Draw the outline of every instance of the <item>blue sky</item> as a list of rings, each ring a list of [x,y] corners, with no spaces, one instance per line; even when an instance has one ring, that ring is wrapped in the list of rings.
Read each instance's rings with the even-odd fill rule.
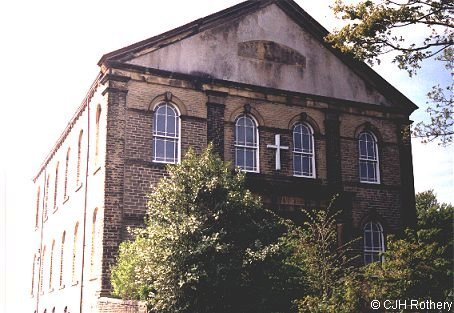
[[[137,0],[127,2],[114,0],[84,0],[69,2],[49,0],[36,1],[35,0],[1,1],[0,12],[2,74],[0,78],[2,97],[0,108],[0,138],[3,148],[0,154],[0,240],[0,312],[26,312],[20,308],[23,297],[28,297],[31,268],[31,253],[23,254],[32,228],[34,192],[31,179],[78,106],[99,70],[96,63],[103,54],[168,30],[240,2],[236,0],[215,1],[209,0],[180,1],[172,0],[163,1]],[[413,147],[416,191],[434,189],[440,200],[453,203],[453,165],[454,147],[441,148],[433,144],[424,146],[414,141]],[[398,70],[385,59],[375,70],[423,109],[425,105],[425,95],[433,84],[450,79],[437,64],[427,64],[417,76],[410,79],[406,73]],[[331,0],[308,1],[296,0],[306,11],[330,30],[338,24],[329,8]],[[420,110],[411,116],[416,122],[423,118],[424,111]]]

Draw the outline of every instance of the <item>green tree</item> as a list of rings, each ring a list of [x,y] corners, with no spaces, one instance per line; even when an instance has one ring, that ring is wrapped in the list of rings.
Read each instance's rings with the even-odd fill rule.
[[[350,255],[352,242],[339,248],[337,241],[336,214],[330,214],[330,208],[321,210],[308,212],[304,211],[307,217],[307,222],[301,227],[297,227],[290,233],[288,241],[293,247],[294,253],[290,261],[303,272],[307,287],[307,291],[296,301],[299,312],[322,313],[342,313],[359,312],[361,307],[361,285],[358,268],[352,267],[353,259]]]
[[[384,253],[384,262],[371,264],[365,267],[365,280],[368,286],[366,290],[366,299],[418,299],[423,300],[430,299],[434,301],[442,301],[453,297],[453,247],[454,233],[453,229],[454,215],[454,209],[452,205],[438,203],[432,190],[416,194],[418,223],[416,230],[408,230],[403,238],[388,237],[387,249]]]
[[[407,70],[410,76],[416,73],[424,60],[434,58],[445,63],[446,70],[453,76],[454,14],[454,5],[452,1],[440,0],[381,0],[373,1],[367,0],[354,4],[345,4],[340,0],[336,0],[332,10],[349,23],[341,29],[328,36],[327,40],[342,51],[348,53],[361,60],[365,60],[370,64],[380,63],[380,57],[386,54],[393,53],[393,60],[400,69]],[[424,141],[431,141],[437,139],[444,145],[451,143],[454,135],[453,126],[453,82],[444,87],[437,85],[428,93],[430,122],[426,123],[422,122],[418,123],[414,130],[414,135],[425,138]],[[408,31],[426,34],[421,40],[408,40]]]
[[[190,151],[179,165],[168,166],[169,176],[161,180],[149,197],[146,227],[135,231],[135,240],[121,245],[117,264],[112,269],[112,283],[115,294],[121,297],[147,300],[151,309],[157,312],[221,312],[291,312],[292,300],[295,294],[302,291],[297,269],[284,263],[286,256],[285,250],[279,238],[287,231],[287,225],[272,212],[263,208],[259,199],[251,194],[244,186],[244,174],[238,171],[233,174],[229,166],[223,162],[208,149],[200,156]]]

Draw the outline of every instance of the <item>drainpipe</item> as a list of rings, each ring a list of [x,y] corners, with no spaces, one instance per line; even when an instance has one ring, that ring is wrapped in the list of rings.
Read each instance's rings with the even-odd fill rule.
[[[88,199],[88,186],[89,166],[90,144],[90,114],[91,116],[90,107],[90,99],[88,99],[87,102],[87,149],[86,160],[85,183],[84,205],[83,230],[82,254],[81,276],[80,295],[80,313],[82,313],[83,309],[82,307],[83,303],[83,296],[84,274],[85,253],[86,231],[87,205]]]
[[[47,170],[45,169],[43,173],[44,177],[43,193],[42,200],[42,209],[41,214],[40,245],[39,262],[38,271],[38,275],[36,299],[36,312],[39,313],[39,301],[41,289],[40,287],[41,285],[41,280],[43,279],[41,275],[45,269],[41,270],[43,265],[42,263],[43,255],[42,256],[43,250],[43,238],[44,230],[43,232],[44,220],[44,210],[46,198],[47,188]],[[47,207],[46,210],[47,212]]]

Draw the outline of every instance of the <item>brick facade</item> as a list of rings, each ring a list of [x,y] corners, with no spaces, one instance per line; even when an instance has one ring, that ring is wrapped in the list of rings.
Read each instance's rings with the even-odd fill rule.
[[[142,227],[146,212],[147,195],[166,173],[166,164],[154,162],[153,131],[156,106],[164,102],[169,103],[179,111],[180,133],[178,141],[181,158],[190,148],[199,153],[211,142],[216,152],[233,166],[235,162],[235,119],[246,111],[257,122],[259,141],[259,172],[246,174],[248,187],[262,198],[264,205],[299,223],[302,219],[301,208],[312,209],[327,206],[334,194],[338,194],[336,206],[343,211],[338,220],[339,237],[341,241],[362,235],[364,225],[369,221],[381,222],[385,234],[398,233],[415,222],[413,178],[410,142],[401,136],[401,129],[409,123],[408,117],[413,108],[388,106],[299,92],[208,77],[198,73],[190,74],[171,72],[118,61],[113,57],[100,60],[101,73],[94,83],[87,96],[35,178],[37,203],[31,214],[36,214],[35,247],[30,262],[34,261],[31,306],[40,313],[44,310],[62,312],[66,306],[68,312],[145,312],[145,305],[135,302],[126,302],[111,298],[110,270],[115,261],[120,243],[130,238],[128,227]],[[315,167],[314,178],[293,176],[293,126],[300,122],[309,125],[313,132]],[[359,178],[358,137],[362,130],[370,130],[377,137],[380,183],[362,183]],[[281,151],[281,170],[275,170],[276,151],[266,146],[274,143],[276,133],[280,135],[281,143],[290,149]],[[64,232],[63,284],[59,285],[60,254]],[[49,286],[50,253],[53,240],[55,244],[53,258],[53,286]],[[82,130],[80,161],[76,160],[78,153],[78,141]],[[64,168],[69,149],[69,171]],[[304,58],[306,67],[311,67],[311,58]],[[57,163],[59,176],[55,184]],[[80,182],[75,184],[78,170]],[[58,189],[54,203],[55,185]],[[77,236],[74,229],[78,222]],[[47,205],[47,220],[44,212]]]

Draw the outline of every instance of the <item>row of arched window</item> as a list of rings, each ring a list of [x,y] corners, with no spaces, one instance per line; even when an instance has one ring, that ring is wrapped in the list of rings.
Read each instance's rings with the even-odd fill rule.
[[[63,308],[63,313],[69,313],[68,308],[66,305],[64,309]],[[52,313],[56,313],[56,309],[54,306],[51,312]],[[47,309],[45,309],[44,308],[43,313],[47,313]],[[35,313],[37,313],[36,309],[34,312]]]
[[[170,103],[166,102],[160,104],[155,108],[153,128],[153,162],[174,163],[178,162],[180,154],[179,148],[180,134],[180,121],[178,109]],[[259,139],[258,124],[255,118],[248,113],[239,115],[235,122],[235,165],[245,171],[255,172],[259,172]],[[292,129],[293,143],[292,141],[293,171],[293,176],[313,178],[316,178],[315,161],[314,134],[313,128],[307,123],[303,122],[297,122]],[[359,156],[358,157],[360,182],[371,183],[379,183],[378,149],[376,136],[371,131],[364,131],[358,135]]]
[[[52,176],[49,172],[45,178],[45,184],[43,199],[43,209],[42,216],[44,221],[47,220],[49,205],[49,191],[50,186],[53,186],[53,200],[52,207],[54,211],[57,209],[59,192],[59,174],[60,162],[57,160],[54,173],[54,180],[52,185],[50,184]],[[76,165],[74,181],[74,185],[77,190],[81,184],[81,163],[84,136],[84,132],[82,128],[79,133],[77,147],[77,152],[75,165]],[[68,147],[66,153],[64,173],[63,184],[63,202],[67,200],[68,196],[68,186],[70,183],[68,179],[69,173],[74,170],[71,167],[71,147]],[[95,139],[94,164],[99,164],[99,134],[101,110],[101,106],[98,104],[96,112],[96,120]],[[38,186],[36,199],[35,227],[39,227],[39,222],[41,187]]]
[[[36,271],[37,265],[41,265],[39,269],[40,271],[39,275],[40,277],[38,291],[42,293],[44,292],[44,285],[46,280],[47,282],[49,292],[54,289],[57,278],[60,289],[64,287],[65,274],[66,270],[65,256],[66,254],[65,250],[67,246],[67,235],[66,231],[63,231],[60,243],[59,251],[57,251],[56,240],[52,240],[50,252],[45,244],[41,255],[42,259],[39,263],[39,253],[34,255],[32,271],[31,294],[33,295],[35,291],[35,281],[37,273]],[[80,254],[79,239],[79,221],[75,224],[72,241],[71,266],[71,283],[77,283],[78,272],[77,274],[77,259]],[[93,273],[95,264],[97,237],[97,219],[98,209],[96,208],[93,212],[91,230],[90,266],[90,272]],[[56,273],[55,268],[56,264],[59,266],[59,273],[58,277],[55,277]],[[59,255],[59,264],[55,262],[57,254]],[[47,281],[43,274],[47,274]],[[45,268],[48,268],[48,272],[45,273]]]

